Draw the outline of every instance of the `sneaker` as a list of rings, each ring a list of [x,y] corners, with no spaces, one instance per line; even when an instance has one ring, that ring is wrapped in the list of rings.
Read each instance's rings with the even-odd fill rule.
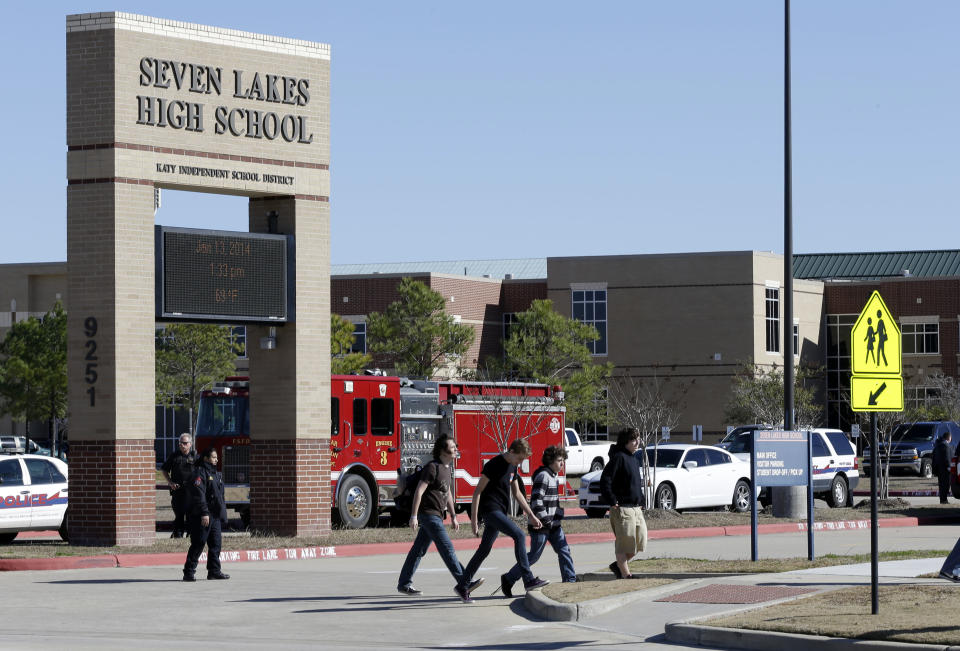
[[[186,582],[195,582],[196,580],[194,575],[192,574],[184,574],[182,580]]]
[[[407,585],[409,586],[398,587],[398,591],[402,594],[413,596],[421,595],[422,591],[416,588],[411,585]]]
[[[524,581],[524,587],[526,591],[529,591],[544,587],[549,584],[549,581],[542,579],[538,577],[534,577],[530,582]]]
[[[470,594],[477,588],[485,582],[483,578],[472,580],[469,584],[466,591],[468,595]]]
[[[470,596],[469,592],[464,586],[458,585],[453,589],[457,595],[463,603],[474,603],[474,600]]]
[[[500,576],[500,586],[504,596],[508,598],[512,598],[513,596],[512,589],[514,582],[509,579],[507,574],[505,574]]]
[[[611,571],[616,579],[620,579],[624,578],[623,575],[616,562],[613,562],[608,566]]]
[[[209,580],[226,580],[230,579],[230,575],[220,572],[215,573],[208,573],[207,578]]]
[[[954,582],[960,582],[960,576],[955,575],[942,571],[939,572],[939,577]]]

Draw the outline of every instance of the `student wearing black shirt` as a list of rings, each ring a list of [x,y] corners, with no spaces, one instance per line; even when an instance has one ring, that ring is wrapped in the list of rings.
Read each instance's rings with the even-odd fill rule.
[[[526,549],[526,536],[509,516],[509,505],[511,493],[527,517],[532,529],[540,529],[542,524],[528,504],[517,480],[517,466],[531,455],[531,448],[526,440],[518,439],[511,443],[509,450],[486,462],[473,496],[471,511],[471,524],[474,535],[480,536],[478,519],[482,516],[485,527],[479,547],[464,570],[463,583],[457,587],[457,594],[474,589],[479,583],[471,582],[475,574],[492,549],[493,544],[501,532],[513,538],[516,561],[520,567],[525,589],[531,590],[545,586],[548,582],[537,577],[531,572]]]

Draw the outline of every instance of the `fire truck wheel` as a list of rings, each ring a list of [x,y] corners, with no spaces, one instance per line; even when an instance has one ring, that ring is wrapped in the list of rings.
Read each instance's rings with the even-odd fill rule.
[[[363,528],[371,524],[375,526],[377,519],[371,517],[374,507],[371,491],[366,481],[358,475],[353,474],[346,477],[340,488],[337,511],[340,521],[345,528],[358,529]]]

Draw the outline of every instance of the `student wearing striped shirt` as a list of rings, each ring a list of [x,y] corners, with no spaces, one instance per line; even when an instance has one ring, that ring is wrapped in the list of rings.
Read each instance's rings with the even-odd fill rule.
[[[530,541],[530,549],[527,556],[531,567],[539,559],[548,541],[557,554],[563,582],[576,582],[577,580],[570,549],[561,525],[564,511],[559,505],[559,474],[568,453],[560,446],[549,446],[543,453],[541,467],[534,472],[530,505],[533,512],[543,525],[539,528],[529,527]],[[517,563],[513,568],[501,577],[501,588],[505,597],[512,597],[512,587],[521,577],[522,571]]]

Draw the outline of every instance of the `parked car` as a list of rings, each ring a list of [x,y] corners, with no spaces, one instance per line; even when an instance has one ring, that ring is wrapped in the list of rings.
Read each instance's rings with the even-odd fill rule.
[[[67,523],[66,514],[68,502],[68,465],[59,459],[29,454],[18,454],[14,455],[0,454],[0,544],[10,543],[21,531],[32,531],[58,529],[62,539],[67,540]]]
[[[589,472],[600,470],[609,462],[610,442],[583,442],[578,432],[574,429],[569,427],[565,429],[567,458],[565,464],[566,475],[582,475]]]
[[[645,452],[651,468],[656,470],[651,473],[657,482],[654,494],[655,507],[675,510],[729,506],[733,511],[744,512],[751,508],[750,465],[718,447],[687,444],[666,444],[637,451],[638,459]],[[579,498],[580,505],[591,518],[603,517],[608,509],[600,494],[600,479],[602,470],[585,474],[581,479]]]
[[[845,433],[839,430],[818,428],[811,431],[812,437],[812,456],[813,488],[815,497],[822,498],[832,507],[840,507],[852,505],[852,493],[859,481],[859,464],[855,449]]]
[[[753,432],[757,430],[769,430],[773,428],[769,425],[757,424],[738,426],[728,433],[716,446],[726,450],[739,458],[749,461],[753,447]]]
[[[879,455],[881,466],[889,459],[890,470],[905,470],[927,479],[933,476],[932,452],[937,439],[949,430],[952,436],[951,451],[952,456],[960,439],[960,427],[955,421],[924,421],[912,423],[901,423],[891,433],[889,449],[885,441],[879,442]],[[873,456],[871,448],[867,447],[863,449],[862,465],[865,471],[871,466]]]
[[[27,438],[22,435],[2,435],[0,438],[0,453],[10,454],[21,453],[27,453]],[[33,439],[30,439],[29,446],[29,452],[33,454],[39,453],[42,449]]]

